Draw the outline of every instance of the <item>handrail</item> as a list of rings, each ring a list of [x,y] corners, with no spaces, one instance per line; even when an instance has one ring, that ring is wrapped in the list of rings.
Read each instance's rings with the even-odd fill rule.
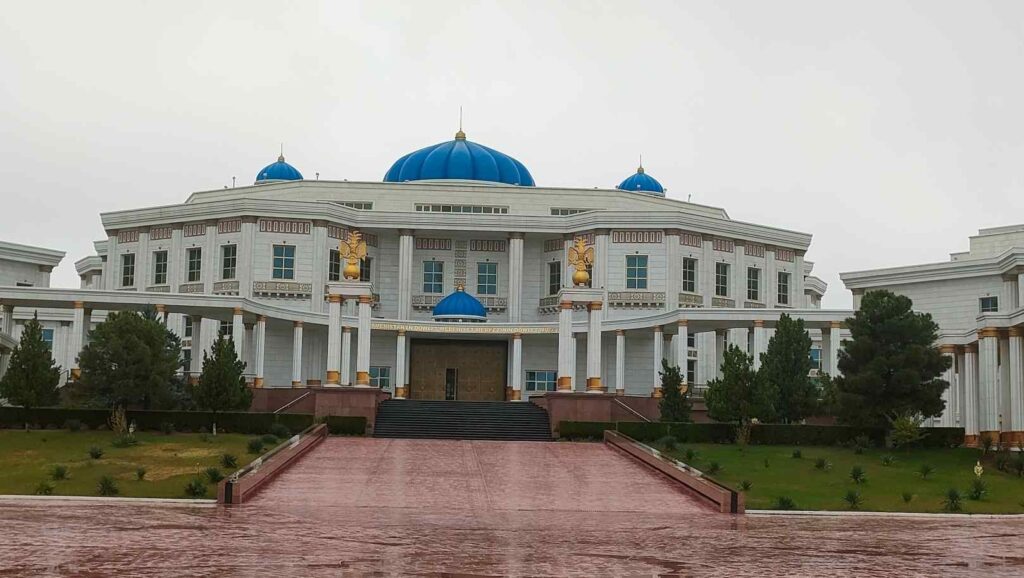
[[[649,423],[652,421],[646,417],[616,398],[612,398],[614,402],[626,409],[636,416],[640,418],[644,421]]]
[[[312,391],[306,391],[306,392],[286,404],[273,412],[275,415],[294,405],[306,397],[312,394]]]

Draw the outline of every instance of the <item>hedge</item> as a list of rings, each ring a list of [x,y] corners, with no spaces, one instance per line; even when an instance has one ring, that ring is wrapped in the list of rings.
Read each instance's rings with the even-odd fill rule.
[[[330,435],[353,435],[360,436],[365,435],[367,422],[366,416],[327,416],[325,420]]]
[[[599,440],[603,439],[603,432],[608,429],[615,430],[615,423],[611,422],[593,422],[571,421],[563,421],[559,423],[559,437],[572,440]]]
[[[268,433],[273,424],[278,423],[285,425],[295,434],[314,424],[314,416],[309,414],[285,414],[238,412],[226,412],[215,414],[207,412],[146,410],[127,410],[128,421],[134,422],[138,430],[162,430],[165,423],[173,424],[175,431],[194,432],[204,429],[210,430],[215,420],[219,432],[253,434]],[[34,408],[30,410],[18,407],[0,407],[0,428],[21,428],[28,422],[32,427],[48,429],[61,428],[70,420],[77,420],[90,429],[106,427],[111,411],[99,409]]]

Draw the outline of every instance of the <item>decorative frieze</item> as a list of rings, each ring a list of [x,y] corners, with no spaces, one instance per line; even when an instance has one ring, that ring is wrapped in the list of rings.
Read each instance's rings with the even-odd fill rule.
[[[138,242],[139,238],[139,230],[123,230],[117,232],[117,239],[119,244],[127,243],[131,243]]]
[[[663,243],[664,232],[661,230],[614,230],[611,236],[612,243],[621,244],[659,244]]]
[[[193,237],[205,235],[207,224],[205,223],[191,223],[183,225],[183,237]]]
[[[718,297],[712,297],[712,307],[733,308],[735,307],[735,300],[730,298]]]
[[[259,232],[264,233],[299,234],[306,235],[310,235],[312,225],[310,221],[283,220],[279,219],[260,219],[258,222]]]
[[[506,252],[507,244],[507,240],[471,240],[469,243],[469,250],[476,252]]]
[[[748,243],[745,247],[745,254],[749,256],[754,257],[763,258],[765,255],[765,249],[764,245],[756,244],[752,244]]]
[[[179,293],[196,294],[201,294],[205,292],[205,287],[204,283],[201,282],[197,283],[187,283],[179,285],[178,291]]]
[[[701,234],[697,233],[687,232],[680,232],[679,239],[680,245],[702,248],[702,242],[703,240]]]
[[[736,245],[733,240],[727,239],[718,238],[714,238],[712,242],[714,251],[733,253]]]
[[[420,250],[448,251],[452,249],[452,239],[415,237],[414,244],[415,249]]]
[[[240,232],[242,223],[241,219],[231,219],[229,220],[223,220],[218,222],[218,234],[235,233]]]
[[[371,321],[371,330],[376,331],[404,331],[422,333],[464,334],[489,334],[496,335],[525,334],[553,334],[558,332],[557,324],[550,324],[527,326],[496,326],[483,323],[406,323],[391,321]]]
[[[544,241],[544,252],[555,252],[564,250],[564,239],[549,239]]]
[[[145,289],[146,292],[150,292],[169,293],[170,291],[170,285],[157,285],[155,286],[150,286]]]
[[[239,281],[235,280],[233,281],[225,281],[215,282],[213,285],[213,294],[238,294],[240,287]]]
[[[327,224],[327,231],[328,237],[335,239],[347,238],[348,229],[339,225]],[[376,234],[361,231],[363,242],[364,240],[367,246],[377,247],[379,242]]]
[[[764,303],[752,301],[744,301],[744,308],[761,309],[766,308],[766,304]]]
[[[792,249],[775,248],[775,258],[779,261],[790,262],[794,262],[795,253]]]
[[[173,228],[169,226],[160,226],[151,228],[149,236],[150,240],[157,240],[172,239],[172,234]]]
[[[308,283],[277,281],[253,281],[253,293],[265,296],[292,297],[305,297],[312,295],[312,284]]]
[[[682,308],[699,308],[704,306],[704,300],[702,295],[690,293],[679,293],[679,306]]]
[[[607,298],[608,304],[613,307],[633,307],[640,308],[663,307],[666,300],[666,296],[665,292],[649,292],[624,291],[620,292],[609,292]]]

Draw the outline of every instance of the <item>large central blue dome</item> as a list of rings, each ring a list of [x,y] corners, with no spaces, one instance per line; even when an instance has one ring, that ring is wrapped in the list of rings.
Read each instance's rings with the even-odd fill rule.
[[[446,179],[469,180],[495,182],[523,186],[535,186],[534,181],[530,173],[522,163],[511,157],[495,150],[467,140],[464,133],[460,130],[453,140],[426,147],[408,154],[397,160],[387,172],[383,182],[398,182]]]
[[[487,320],[487,311],[481,302],[473,296],[465,292],[463,287],[459,286],[456,290],[437,303],[433,308],[432,315],[435,321],[468,321],[481,322]]]

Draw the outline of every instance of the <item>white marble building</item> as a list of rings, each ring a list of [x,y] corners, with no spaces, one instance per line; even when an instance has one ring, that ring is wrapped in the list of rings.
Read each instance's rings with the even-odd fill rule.
[[[976,442],[982,434],[1013,444],[1024,441],[1024,342],[1024,224],[980,230],[978,235],[970,237],[969,251],[950,254],[949,261],[901,267],[844,273],[841,277],[845,285],[854,293],[854,307],[858,307],[864,292],[875,289],[887,289],[912,299],[916,310],[930,313],[940,328],[940,347],[953,358],[953,365],[944,378],[952,385],[946,392],[947,412],[936,421],[936,425],[964,427],[968,440]]]
[[[63,260],[65,253],[60,251],[0,241],[0,287],[49,287],[51,271]],[[12,310],[0,307],[0,376],[5,372],[9,359],[9,355],[19,340],[24,323],[38,312],[34,309],[22,309],[16,319]],[[70,324],[71,316],[60,311],[38,310],[40,321],[43,327],[43,338],[58,349],[54,354],[59,360],[64,352],[59,350],[65,343],[64,333]]]
[[[307,180],[282,158],[260,171],[255,185],[195,192],[179,205],[135,208],[100,215],[106,238],[95,243],[96,254],[76,261],[81,288],[0,287],[1,316],[20,319],[32,308],[53,309],[67,318],[57,359],[73,371],[88,328],[110,310],[155,306],[188,347],[187,371],[198,371],[199,348],[208,348],[219,329],[233,335],[256,387],[378,385],[400,396],[515,400],[560,388],[656,396],[661,357],[686,365],[688,381],[698,387],[716,374],[725,342],[735,343],[756,354],[763,350],[780,313],[803,317],[812,331],[823,370],[832,372],[841,323],[850,312],[820,310],[820,299],[826,288],[804,257],[812,238],[809,234],[731,220],[725,210],[666,198],[660,184],[641,169],[613,189],[582,189],[537,187],[525,166],[511,157],[467,140],[460,130],[455,139],[410,153],[397,161],[381,183]],[[337,245],[352,230],[361,231],[368,245],[359,283],[345,283]],[[568,252],[577,237],[596,250],[589,287],[572,288]],[[435,318],[439,301],[460,292],[485,310],[484,320]]]

